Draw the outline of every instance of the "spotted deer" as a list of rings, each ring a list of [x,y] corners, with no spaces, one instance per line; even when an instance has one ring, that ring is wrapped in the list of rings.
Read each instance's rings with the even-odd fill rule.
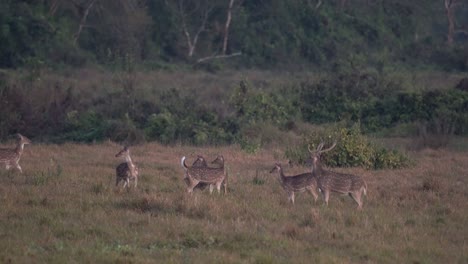
[[[358,209],[361,210],[363,205],[362,198],[362,194],[367,195],[367,183],[359,176],[350,174],[338,173],[323,169],[320,159],[322,154],[331,150],[336,146],[336,141],[328,149],[323,149],[324,143],[320,143],[315,151],[311,150],[309,145],[308,148],[312,162],[312,173],[317,177],[318,187],[322,193],[327,206],[329,198],[331,192],[334,192],[351,196],[358,205]]]
[[[295,193],[301,193],[307,191],[314,197],[314,202],[316,202],[318,197],[317,190],[317,180],[315,176],[311,173],[305,173],[292,176],[288,176],[284,175],[283,170],[281,164],[276,163],[274,167],[269,173],[272,173],[276,171],[279,173],[279,177],[280,183],[283,188],[286,192],[288,196],[288,200],[295,204]]]
[[[210,195],[212,192],[215,185],[220,194],[221,185],[225,184],[224,185],[224,190],[226,194],[227,188],[227,183],[225,182],[227,178],[227,174],[224,167],[224,157],[220,155],[213,161],[210,163],[218,165],[218,167],[211,167],[205,166],[201,160],[198,166],[189,167],[185,162],[186,159],[184,155],[181,160],[181,165],[183,168],[185,173],[185,177],[184,179],[187,185],[187,192],[192,193],[194,188],[200,183],[210,185]]]
[[[0,148],[0,163],[6,164],[5,165],[7,170],[8,170],[12,167],[14,167],[20,171],[20,173],[22,173],[22,169],[19,163],[21,157],[24,149],[24,145],[28,144],[32,144],[30,140],[24,136],[18,133],[17,135],[18,139],[17,138],[16,148],[12,149],[8,148]]]
[[[193,162],[192,167],[208,167],[207,163],[204,157],[200,155],[197,155],[197,159]],[[208,186],[210,185],[206,183],[200,183],[194,188],[202,190],[206,189],[207,185]],[[184,173],[184,181],[188,187],[189,185],[190,187],[190,179],[188,173]]]
[[[125,162],[119,164],[116,168],[116,186],[118,186],[119,182],[122,181],[124,182],[123,188],[128,187],[129,189],[130,185],[130,180],[134,180],[136,189],[137,185],[139,173],[139,170],[137,166],[133,163],[131,158],[130,155],[130,151],[129,149],[126,145],[122,150],[115,155],[115,157],[123,157],[125,160]]]

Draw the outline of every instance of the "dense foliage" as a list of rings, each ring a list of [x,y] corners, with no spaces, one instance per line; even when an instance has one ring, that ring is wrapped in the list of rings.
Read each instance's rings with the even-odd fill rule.
[[[224,104],[216,104],[217,109],[201,102],[190,91],[182,93],[176,88],[137,90],[130,81],[121,81],[122,88],[111,87],[109,91],[96,93],[85,90],[77,90],[72,86],[65,90],[61,89],[57,83],[55,87],[37,87],[28,79],[0,83],[0,100],[2,107],[0,114],[0,137],[4,138],[18,131],[46,139],[82,141],[88,142],[108,138],[117,141],[134,141],[155,140],[165,143],[185,142],[195,144],[227,144],[235,142],[243,143],[248,149],[253,145],[262,145],[268,136],[268,125],[286,131],[295,129],[295,123],[306,122],[314,124],[342,123],[351,125],[358,122],[364,133],[378,132],[405,124],[413,128],[406,131],[400,131],[400,135],[435,135],[441,137],[453,135],[466,135],[468,126],[468,92],[456,89],[408,91],[401,89],[398,82],[389,80],[384,76],[352,73],[329,76],[316,81],[304,82],[296,86],[287,84],[279,88],[261,89],[246,81],[241,81],[236,88],[220,95],[219,100]],[[153,92],[151,96],[144,93]]]
[[[0,2],[0,67],[17,67],[35,65],[45,65],[55,67],[62,65],[80,66],[95,62],[109,66],[127,55],[150,67],[165,67],[168,63],[183,62],[192,62],[215,55],[227,55],[241,52],[242,56],[231,59],[232,65],[245,67],[253,66],[268,67],[309,65],[332,68],[343,59],[361,60],[378,68],[390,63],[439,68],[446,70],[467,70],[468,56],[466,27],[468,23],[468,4],[464,1],[455,1],[452,12],[456,27],[453,33],[453,43],[447,44],[448,25],[443,1],[422,0],[418,1],[384,0],[374,1],[331,1],[235,0],[231,10],[232,21],[226,25],[229,0],[206,1],[192,0],[79,0],[75,1],[61,0],[6,0]],[[207,60],[208,64],[215,64],[216,60]]]
[[[309,161],[305,157],[309,156],[308,147],[312,150],[316,149],[317,145],[322,142],[326,144],[325,148],[332,144],[332,142],[336,142],[336,146],[333,150],[322,155],[322,162],[329,166],[336,167],[354,167],[358,166],[372,169],[399,168],[409,165],[409,159],[403,154],[396,150],[390,150],[372,143],[362,134],[358,125],[355,125],[350,128],[334,128],[305,135],[304,142],[301,146],[295,146],[288,148],[285,154],[293,163],[305,164]]]
[[[421,122],[426,124],[427,129],[440,133],[447,133],[466,134],[468,126],[468,93],[459,89],[414,91],[406,91],[402,89],[402,84],[395,78],[389,78],[385,75],[369,72],[354,72],[350,73],[340,73],[336,76],[313,83],[303,84],[300,89],[301,99],[299,103],[304,120],[314,123],[325,123],[343,121],[361,122],[364,132],[374,132],[403,123]]]

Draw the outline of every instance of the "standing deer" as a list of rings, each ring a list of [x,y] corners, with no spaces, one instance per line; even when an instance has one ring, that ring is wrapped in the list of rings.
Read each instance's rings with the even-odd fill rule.
[[[197,159],[193,162],[192,167],[208,167],[207,163],[204,157],[200,155],[197,155]],[[184,181],[188,187],[189,185],[190,187],[190,182],[191,180],[188,174],[189,173],[184,173]],[[210,184],[204,183],[199,183],[195,188],[202,190],[203,190]]]
[[[323,194],[326,205],[328,205],[328,203],[330,192],[336,192],[342,194],[349,194],[358,205],[358,210],[362,209],[363,202],[362,201],[362,194],[367,195],[367,183],[359,176],[334,172],[323,169],[320,159],[322,154],[331,150],[337,145],[335,141],[332,146],[324,150],[323,149],[324,144],[323,142],[318,145],[317,150],[313,151],[308,147],[312,161],[312,173],[317,177],[318,187]]]
[[[6,148],[0,148],[0,163],[4,163],[6,167],[7,171],[8,170],[12,167],[13,167],[17,168],[22,174],[22,169],[20,165],[19,164],[20,159],[24,149],[24,145],[27,144],[31,144],[30,140],[24,136],[18,133],[17,135],[18,139],[17,141],[16,148],[12,149]]]
[[[224,183],[224,190],[226,194],[227,189],[225,181],[227,177],[224,166],[224,160],[223,156],[218,156],[212,163],[220,166],[216,168],[205,166],[196,166],[188,167],[185,162],[185,156],[183,156],[181,160],[181,165],[185,172],[185,181],[187,184],[187,192],[192,193],[194,188],[200,183],[210,184],[210,195],[213,191],[213,187],[215,184],[219,194],[222,183]],[[199,164],[203,164],[202,162]]]
[[[285,176],[283,172],[282,166],[278,163],[276,163],[274,168],[269,172],[272,173],[278,170],[280,183],[283,188],[288,194],[288,200],[295,204],[295,193],[299,193],[307,191],[314,197],[314,202],[316,202],[318,197],[317,191],[317,180],[315,176],[311,173],[305,173],[297,175],[291,176]]]
[[[224,158],[222,155],[218,155],[216,159],[211,162],[211,164],[214,164],[218,166],[218,168],[222,168],[223,169],[225,173],[225,177],[222,183],[224,191],[224,194],[227,194],[228,176],[228,172],[227,172],[225,167],[224,166],[224,162],[225,164]]]
[[[130,151],[129,149],[126,145],[122,150],[115,155],[115,157],[124,157],[124,158],[126,162],[124,162],[120,164],[116,167],[116,185],[117,187],[120,181],[124,181],[123,189],[124,188],[128,186],[129,189],[130,185],[130,180],[134,180],[135,182],[135,189],[137,186],[137,184],[139,173],[138,167],[133,163],[131,158],[130,155]]]

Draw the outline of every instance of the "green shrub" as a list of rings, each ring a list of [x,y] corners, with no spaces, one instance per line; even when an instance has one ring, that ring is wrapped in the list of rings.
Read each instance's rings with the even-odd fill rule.
[[[156,139],[165,144],[172,142],[176,139],[177,129],[177,125],[173,116],[170,112],[163,112],[158,114],[153,114],[150,116],[145,129],[145,133],[148,138],[154,140]]]
[[[17,89],[13,89],[9,86],[4,83],[4,80],[0,79],[0,102],[1,106],[0,117],[0,139],[5,139],[14,132],[14,128],[18,127],[19,124],[21,124],[21,112],[19,111],[22,104],[23,96]]]
[[[325,152],[322,156],[322,160],[327,166],[336,167],[363,167],[369,169],[382,169],[389,168],[391,169],[404,167],[409,164],[408,158],[395,150],[388,150],[371,143],[368,140],[361,132],[359,125],[355,125],[350,128],[334,128],[312,133],[304,137],[304,144],[296,147],[289,147],[285,153],[285,157],[296,163],[305,164],[309,156],[307,145],[312,149],[316,149],[319,143],[323,141],[326,142],[325,148],[334,141],[338,142],[336,146],[331,152]]]
[[[389,150],[382,147],[377,147],[374,149],[373,162],[373,168],[376,169],[395,169],[408,166],[410,163],[410,161],[408,157],[395,150]]]
[[[61,139],[74,141],[85,142],[92,142],[97,140],[101,140],[105,139],[109,130],[109,121],[104,119],[105,118],[95,112],[90,110],[86,112],[80,113],[77,111],[72,111],[67,114],[65,128],[65,132]]]
[[[242,150],[249,154],[253,154],[257,153],[261,146],[261,143],[257,141],[259,140],[257,139],[247,139],[243,137],[241,137],[237,139],[237,141],[239,144]]]
[[[251,87],[248,82],[242,81],[237,89],[232,94],[230,98],[230,104],[235,111],[236,118],[239,119],[239,123],[248,125],[260,122],[269,122],[275,125],[280,125],[285,123],[295,116],[299,114],[297,107],[294,106],[294,103],[291,97],[286,97],[281,93],[260,91]]]
[[[368,141],[361,133],[359,126],[354,126],[350,129],[342,128],[335,132],[338,139],[339,144],[336,146],[336,150],[325,155],[326,161],[330,166],[349,167],[355,167],[360,166],[368,168],[372,167],[373,147]]]

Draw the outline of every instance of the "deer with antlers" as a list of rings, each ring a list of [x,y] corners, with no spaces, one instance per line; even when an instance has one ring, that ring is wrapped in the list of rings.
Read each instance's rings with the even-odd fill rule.
[[[312,173],[317,176],[318,189],[322,192],[326,204],[328,205],[329,196],[331,192],[336,192],[342,194],[349,194],[358,205],[358,209],[361,210],[363,205],[362,198],[362,194],[367,195],[367,183],[359,176],[348,174],[334,172],[323,169],[320,159],[322,154],[331,150],[336,146],[336,141],[328,148],[323,150],[324,142],[320,143],[315,151],[311,150],[309,145],[308,148],[312,161]]]

